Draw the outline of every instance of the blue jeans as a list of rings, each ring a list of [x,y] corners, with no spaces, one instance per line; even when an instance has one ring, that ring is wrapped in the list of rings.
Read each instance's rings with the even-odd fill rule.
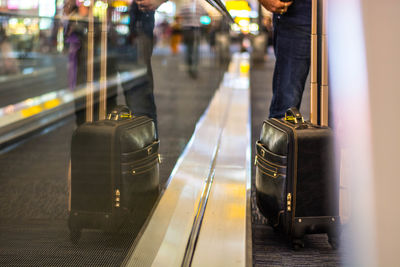
[[[270,108],[269,118],[279,118],[284,117],[286,110],[291,107],[295,107],[300,108],[303,93],[306,80],[308,75],[310,64],[310,30],[311,15],[307,13],[301,16],[296,16],[296,14],[291,14],[295,17],[287,17],[278,15],[274,15],[274,47],[276,59],[273,80],[273,95]]]

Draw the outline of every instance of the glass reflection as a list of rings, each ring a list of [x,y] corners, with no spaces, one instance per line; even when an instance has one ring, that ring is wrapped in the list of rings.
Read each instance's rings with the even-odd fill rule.
[[[158,195],[166,186],[171,172],[177,159],[192,135],[196,122],[206,108],[223,75],[229,55],[230,42],[227,23],[223,22],[220,17],[214,17],[202,7],[196,7],[196,13],[181,12],[185,5],[177,2],[131,1],[100,1],[66,0],[0,1],[0,165],[2,169],[0,176],[0,266],[24,264],[35,266],[73,265],[78,266],[117,266],[122,263],[143,225]],[[106,105],[108,115],[117,105],[127,105],[135,116],[145,115],[155,121],[157,139],[161,140],[160,151],[162,162],[151,184],[151,188],[138,185],[142,193],[149,189],[149,200],[132,198],[138,188],[120,189],[120,201],[136,201],[135,206],[116,229],[95,229],[100,227],[83,227],[79,240],[72,242],[68,222],[74,192],[85,189],[77,183],[70,182],[74,175],[74,159],[70,168],[73,132],[86,121],[86,89],[92,85],[94,93],[93,109],[94,121],[98,121],[101,107],[101,90],[105,83],[107,92]],[[94,182],[85,185],[87,194],[78,201],[96,200],[96,204],[106,199],[101,190],[94,189],[98,184]],[[192,15],[199,20],[192,35],[187,34],[188,26],[185,21]],[[86,158],[78,161],[89,164],[95,163],[96,154],[91,161]],[[93,30],[90,25],[91,7],[93,12]],[[154,153],[150,153],[152,157],[149,161],[158,160]],[[155,150],[159,143],[155,142],[151,147]],[[93,169],[102,169],[94,164]],[[95,195],[89,198],[89,192]]]

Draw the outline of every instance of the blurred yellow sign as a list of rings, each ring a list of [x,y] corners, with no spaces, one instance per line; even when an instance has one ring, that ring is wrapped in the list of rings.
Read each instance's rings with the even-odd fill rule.
[[[251,9],[247,1],[242,1],[238,0],[240,1],[228,1],[225,3],[228,11],[235,10],[242,10],[251,11]]]
[[[128,6],[128,5],[127,1],[119,1],[121,0],[112,2],[112,7],[119,7]]]
[[[33,106],[29,108],[25,109],[21,111],[23,117],[29,117],[39,113],[43,110],[41,106],[37,105],[38,106]]]
[[[248,74],[250,69],[250,66],[248,62],[244,62],[240,63],[240,73],[243,74]]]
[[[59,104],[60,106],[61,101],[57,98],[55,99],[54,99],[47,101],[44,103],[43,102],[43,107],[46,109],[51,109],[58,106]]]
[[[32,106],[21,110],[22,117],[26,118],[37,114],[45,110],[48,110],[56,107],[60,105],[61,104],[61,100],[57,98],[54,99],[50,100],[49,100],[39,105]]]

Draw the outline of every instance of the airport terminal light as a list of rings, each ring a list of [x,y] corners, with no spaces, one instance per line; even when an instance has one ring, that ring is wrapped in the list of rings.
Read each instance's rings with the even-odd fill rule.
[[[89,7],[91,3],[89,2],[91,1],[87,0],[83,2],[83,4],[85,7]]]
[[[258,34],[259,32],[259,25],[256,23],[250,23],[249,28],[250,32],[253,34]]]
[[[209,25],[211,22],[211,18],[208,16],[204,16],[200,17],[200,23],[204,25]]]
[[[115,10],[122,13],[123,12],[127,12],[128,10],[128,3],[125,1],[115,1],[111,4],[115,9]]]
[[[8,0],[7,5],[8,9],[20,10],[24,10],[35,9],[38,7],[38,0]]]
[[[237,25],[235,26],[232,25],[231,28],[233,31],[237,32],[241,31],[245,33],[249,33],[250,31],[249,24],[250,26],[250,17],[253,17],[255,14],[251,11],[251,7],[249,5],[247,1],[228,1],[225,3],[227,9],[231,15],[234,19],[234,20]]]
[[[176,4],[173,2],[169,1],[160,5],[157,10],[158,13],[165,13],[167,16],[172,17],[175,15],[176,11]]]
[[[39,3],[39,16],[42,17],[48,17],[50,18],[42,18],[41,17],[39,26],[40,30],[50,29],[51,26],[53,22],[51,18],[50,17],[54,17],[54,16],[56,12],[56,4],[54,0],[40,0]]]
[[[109,5],[105,2],[101,1],[96,1],[94,5],[93,10],[94,16],[98,17],[102,17],[106,14],[105,11],[107,10],[108,6]]]

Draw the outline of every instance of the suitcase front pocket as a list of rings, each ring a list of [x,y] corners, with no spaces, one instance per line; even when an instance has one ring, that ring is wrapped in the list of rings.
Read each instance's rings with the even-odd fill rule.
[[[137,162],[142,161],[142,160],[155,155],[158,154],[159,148],[159,141],[156,141],[151,144],[139,150],[130,152],[121,153],[121,163],[134,162],[132,161]]]
[[[257,204],[263,215],[267,217],[270,224],[273,225],[277,224],[279,220],[279,215],[286,207],[286,197],[287,157],[282,155],[278,155],[269,151],[259,141],[257,144],[257,154],[255,159],[256,173],[256,188]]]
[[[139,163],[123,164],[122,171],[122,175],[125,176],[129,175],[133,176],[146,172],[150,169],[157,165],[159,161],[159,157],[158,155],[154,155],[154,156],[142,161]]]
[[[122,172],[121,197],[121,202],[123,206],[128,207],[132,209],[137,206],[144,205],[153,201],[158,196],[159,190],[159,170],[158,157],[153,157],[152,160],[143,165],[135,165],[128,171]]]
[[[275,179],[284,174],[278,173],[277,168],[273,168],[272,166],[265,164],[267,165],[262,164],[260,159],[256,158],[256,165],[262,173]]]
[[[286,167],[287,165],[287,156],[274,153],[269,150],[259,141],[256,144],[256,153],[257,157],[262,159],[265,162],[271,165],[279,168],[280,167]]]

